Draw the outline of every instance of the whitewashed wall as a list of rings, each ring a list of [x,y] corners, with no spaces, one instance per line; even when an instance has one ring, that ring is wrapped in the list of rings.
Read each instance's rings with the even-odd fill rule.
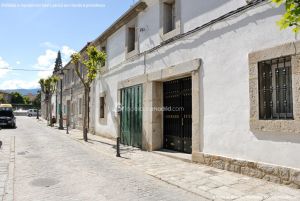
[[[57,118],[56,115],[56,94],[55,92],[52,96],[51,100],[52,108],[52,116],[56,118]]]
[[[116,32],[110,37],[108,38],[107,43],[107,63],[108,67],[112,67],[119,64],[121,62],[125,60],[125,50],[124,52],[125,44],[125,27],[123,27]]]
[[[125,61],[125,31],[124,27],[117,32],[108,39],[108,66],[111,71],[98,81],[96,88],[96,106],[99,106],[99,93],[106,91],[106,102],[108,107],[107,118],[107,124],[99,124],[99,109],[96,109],[95,126],[96,133],[109,137],[116,137],[116,126],[114,119],[117,102],[117,82],[148,72],[152,72],[170,66],[201,57],[203,64],[201,71],[201,100],[200,104],[202,109],[200,116],[203,126],[199,135],[203,135],[201,152],[212,154],[221,155],[229,157],[269,163],[285,166],[300,168],[300,159],[298,155],[300,151],[300,134],[261,134],[251,132],[249,128],[249,87],[248,54],[251,52],[278,45],[295,40],[294,35],[288,30],[280,32],[275,23],[279,18],[284,9],[280,8],[275,9],[269,4],[259,6],[243,14],[215,25],[198,33],[163,47],[146,56],[146,67],[142,57],[134,61]],[[220,15],[246,4],[244,0],[234,0],[230,1],[224,0],[189,0],[189,4],[183,0],[181,15],[182,22],[181,29],[185,32],[199,26]],[[146,27],[146,31],[140,33],[139,41],[141,52],[159,44],[161,40],[159,33],[159,0],[148,1],[148,8],[138,16],[139,27]]]

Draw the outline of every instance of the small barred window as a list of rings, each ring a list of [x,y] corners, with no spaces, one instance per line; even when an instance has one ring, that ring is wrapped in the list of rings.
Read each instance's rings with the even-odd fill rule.
[[[105,98],[104,97],[100,97],[100,118],[105,118]]]
[[[259,118],[263,120],[282,119],[293,119],[293,110],[292,87],[292,76],[291,57],[289,56],[263,61],[258,63],[259,83]]]

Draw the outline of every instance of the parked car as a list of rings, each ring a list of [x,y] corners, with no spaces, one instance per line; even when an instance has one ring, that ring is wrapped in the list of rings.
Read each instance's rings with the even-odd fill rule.
[[[12,108],[13,108],[11,104],[0,104],[0,110],[1,108],[4,109],[8,109],[12,110]]]
[[[16,128],[16,119],[14,114],[12,108],[10,108],[0,107],[0,127],[2,127],[7,126],[12,128]]]
[[[27,112],[27,116],[32,117],[33,116],[37,116],[37,109],[29,109]],[[40,113],[39,114],[40,116]]]

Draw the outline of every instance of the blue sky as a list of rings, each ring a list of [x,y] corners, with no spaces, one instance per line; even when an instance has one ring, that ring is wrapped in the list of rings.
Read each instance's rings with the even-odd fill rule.
[[[64,62],[68,62],[70,54],[81,49],[87,42],[93,40],[99,35],[132,5],[135,0],[0,0],[0,68],[48,69],[53,68],[54,61],[58,50],[61,50]],[[42,77],[46,77],[49,72],[38,72],[12,71],[0,69],[0,89],[30,88],[34,88],[38,86],[37,81]],[[74,8],[73,5],[80,6],[80,4],[91,6],[96,6],[91,8]],[[58,8],[52,8],[56,5],[61,6]],[[61,8],[64,3],[67,8]]]

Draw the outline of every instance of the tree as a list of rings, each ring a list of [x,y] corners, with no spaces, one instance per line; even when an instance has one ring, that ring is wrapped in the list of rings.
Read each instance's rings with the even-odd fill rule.
[[[57,57],[55,61],[55,65],[53,73],[55,73],[59,71],[60,69],[61,71],[62,65],[61,53],[59,50],[58,53]]]
[[[39,84],[40,82],[41,90],[45,95],[45,101],[47,106],[46,107],[46,119],[51,122],[48,124],[51,126],[53,126],[52,117],[51,103],[51,99],[53,94],[56,90],[56,84],[58,81],[58,77],[54,76],[52,76],[46,79],[40,79]]]
[[[284,4],[285,2],[285,7],[286,11],[285,13],[277,23],[280,27],[281,29],[285,29],[289,27],[292,27],[293,32],[298,33],[300,30],[300,0],[272,0],[272,2],[276,3],[278,6]]]
[[[28,104],[27,105],[31,104],[31,102],[28,96],[23,96],[24,104]]]
[[[3,95],[1,93],[0,95],[0,103],[4,103],[2,104],[6,103],[6,101]]]
[[[58,74],[61,69],[62,71],[63,66],[62,68],[63,63],[62,65],[61,53],[62,52],[58,51],[57,57],[55,61],[55,65],[54,69],[53,74],[56,75]],[[56,105],[55,111],[55,115],[57,119],[58,106],[57,101],[57,95],[58,91],[56,89],[56,102],[55,107]],[[57,83],[57,89],[58,87],[58,81]],[[60,107],[60,110],[62,110],[62,107]],[[60,121],[62,121],[61,119]]]
[[[38,91],[36,96],[34,100],[33,99],[32,104],[35,108],[39,109],[41,104],[41,91]]]
[[[11,103],[16,104],[24,104],[25,103],[24,98],[19,92],[13,92],[12,91],[11,96],[12,94]]]
[[[75,66],[75,71],[77,75],[81,81],[84,87],[84,113],[83,120],[84,118],[83,127],[83,139],[88,142],[87,132],[88,134],[88,120],[89,100],[90,86],[100,70],[101,66],[105,66],[106,57],[106,53],[102,51],[99,51],[96,47],[91,45],[86,48],[86,50],[82,56],[80,53],[75,53],[71,55],[71,58],[72,62]],[[85,68],[86,73],[85,75],[84,70],[80,72],[79,66],[81,62],[83,64]]]

